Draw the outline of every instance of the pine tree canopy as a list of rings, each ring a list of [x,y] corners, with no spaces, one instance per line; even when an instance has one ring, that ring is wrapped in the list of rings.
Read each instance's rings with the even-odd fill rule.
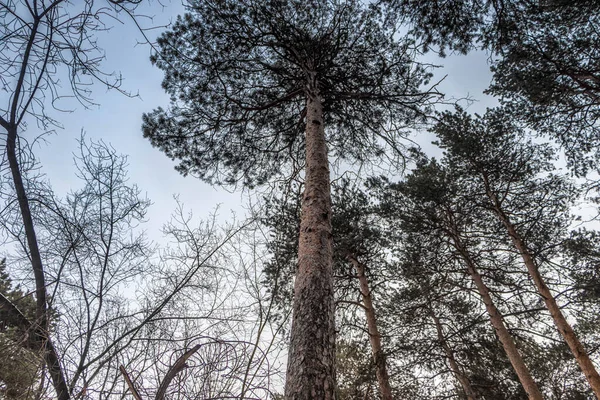
[[[188,13],[178,19],[173,28],[158,39],[158,52],[151,60],[166,73],[162,86],[171,95],[171,104],[168,109],[159,108],[144,116],[143,133],[153,144],[179,163],[176,168],[183,174],[191,174],[211,183],[259,185],[291,166],[301,167],[304,147],[304,112],[307,96],[318,96],[322,99],[328,145],[333,156],[361,162],[382,153],[387,144],[395,147],[404,129],[422,119],[425,104],[438,95],[435,88],[421,92],[420,87],[429,83],[430,73],[412,60],[415,50],[413,41],[396,38],[382,26],[380,10],[357,0],[304,1],[198,0],[190,2]]]
[[[592,168],[600,155],[596,144],[600,138],[599,124],[600,112],[600,42],[600,4],[593,0],[499,0],[459,0],[450,2],[406,0],[385,0],[395,23],[408,23],[414,36],[422,39],[425,48],[435,48],[443,55],[447,50],[465,53],[473,49],[484,49],[489,52],[494,76],[489,92],[501,100],[514,117],[522,120],[539,133],[548,134],[559,141],[566,153],[570,165],[576,173],[582,175]]]
[[[389,7],[388,12],[393,19],[402,23],[407,23],[411,28],[411,34],[422,39],[424,49],[437,48],[443,56],[447,50],[463,53],[478,47],[496,47],[509,39],[523,15],[537,5],[537,1],[527,0],[523,1],[505,0],[498,1],[490,0],[461,0],[447,1],[437,0],[431,1],[409,0],[383,0]]]
[[[503,56],[493,65],[494,79],[489,91],[511,108],[511,113],[528,122],[529,126],[542,133],[547,133],[558,139],[576,173],[581,174],[593,167],[593,157],[598,158],[597,142],[600,138],[599,124],[600,112],[600,35],[598,29],[600,25],[600,8],[596,2],[581,1],[543,7],[522,21],[514,38],[503,47]]]

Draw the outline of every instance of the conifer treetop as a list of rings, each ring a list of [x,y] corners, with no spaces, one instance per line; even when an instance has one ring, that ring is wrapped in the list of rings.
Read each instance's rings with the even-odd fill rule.
[[[397,39],[382,26],[380,10],[356,0],[302,1],[209,0],[189,2],[188,13],[178,18],[172,28],[158,39],[158,52],[151,60],[166,73],[162,86],[172,98],[168,109],[159,108],[144,116],[143,133],[153,144],[179,163],[176,168],[184,175],[191,174],[211,183],[261,185],[290,166],[301,168],[304,146],[305,107],[307,99],[316,96],[322,100],[328,144],[333,156],[361,162],[382,154],[387,144],[396,147],[404,129],[423,119],[425,105],[439,95],[434,89],[423,91],[419,87],[429,83],[430,74],[425,67],[414,62],[415,42]]]

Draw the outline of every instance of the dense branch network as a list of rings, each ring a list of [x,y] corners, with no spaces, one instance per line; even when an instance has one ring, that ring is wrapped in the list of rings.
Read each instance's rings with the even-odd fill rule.
[[[420,85],[428,82],[430,76],[424,67],[412,62],[415,50],[412,41],[396,41],[378,25],[377,10],[363,7],[359,2],[262,2],[246,1],[194,2],[189,5],[189,13],[178,19],[173,28],[159,39],[160,52],[152,58],[156,65],[165,71],[164,88],[171,96],[171,105],[167,110],[160,108],[144,116],[144,135],[171,158],[179,161],[177,169],[184,174],[190,173],[211,182],[233,184],[240,181],[250,185],[262,184],[294,163],[302,165],[304,147],[305,107],[311,81],[315,82],[323,104],[327,140],[334,155],[345,159],[363,161],[382,153],[384,146],[382,138],[395,142],[403,135],[402,127],[413,126],[424,118],[426,105],[439,95],[434,89],[422,91]]]

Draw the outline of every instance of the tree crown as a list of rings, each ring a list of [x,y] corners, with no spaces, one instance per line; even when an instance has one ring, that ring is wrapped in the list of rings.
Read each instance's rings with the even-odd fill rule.
[[[164,88],[171,96],[171,105],[167,110],[160,108],[144,116],[143,134],[171,158],[179,160],[177,168],[183,174],[191,173],[208,182],[231,184],[241,182],[249,186],[263,183],[289,166],[301,167],[300,155],[304,149],[305,104],[308,98],[316,98],[322,102],[328,143],[336,157],[361,161],[383,153],[384,143],[395,143],[402,134],[402,128],[415,123],[423,114],[422,105],[430,100],[434,93],[420,91],[419,86],[428,82],[430,75],[425,68],[413,62],[414,49],[412,41],[395,39],[382,25],[380,11],[357,0],[297,1],[212,0],[190,2],[188,13],[178,19],[171,30],[163,34],[158,41],[159,51],[151,60],[165,72]]]

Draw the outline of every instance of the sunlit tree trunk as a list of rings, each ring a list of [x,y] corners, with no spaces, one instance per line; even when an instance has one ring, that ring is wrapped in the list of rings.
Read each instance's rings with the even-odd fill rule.
[[[305,187],[302,202],[298,257],[298,269],[295,280],[292,329],[288,357],[288,365],[285,392],[285,400],[335,400],[335,337],[333,287],[332,252],[331,202],[328,157],[324,131],[323,106],[314,77],[307,90],[306,115],[306,156]]]
[[[381,345],[381,336],[378,330],[376,316],[368,281],[365,272],[365,268],[363,264],[359,262],[355,257],[349,257],[356,270],[359,282],[361,295],[363,300],[368,329],[369,339],[376,369],[376,376],[378,381],[380,393],[383,400],[393,400],[392,393],[386,366],[386,358]]]
[[[537,385],[533,379],[518,350],[512,336],[507,329],[504,323],[503,317],[495,305],[489,291],[477,269],[475,264],[457,232],[453,232],[452,238],[455,247],[466,264],[468,272],[477,289],[484,303],[492,324],[510,362],[530,400],[543,400],[542,394]]]
[[[563,314],[555,299],[540,273],[537,265],[531,253],[522,238],[517,231],[515,226],[504,212],[498,199],[491,191],[486,181],[486,188],[487,194],[494,206],[493,208],[495,213],[506,229],[510,237],[513,244],[520,254],[529,273],[553,320],[557,329],[569,347],[582,371],[589,383],[596,397],[600,400],[600,377],[587,352]]]

